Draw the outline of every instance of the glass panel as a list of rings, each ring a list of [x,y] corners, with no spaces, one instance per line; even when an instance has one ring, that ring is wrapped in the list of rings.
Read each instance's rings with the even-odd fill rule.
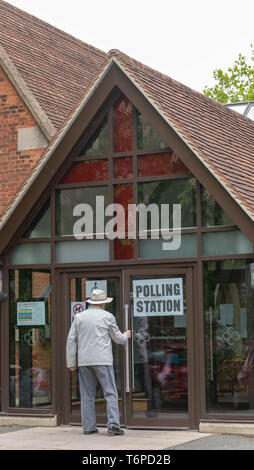
[[[113,107],[114,115],[114,143],[113,147],[115,152],[127,152],[132,150],[132,146],[133,124],[132,116],[133,106],[130,102],[126,97],[121,96],[116,102]]]
[[[210,194],[208,192],[203,186],[201,190],[202,212],[202,226],[219,226],[223,225],[224,226],[235,225],[235,223],[230,219],[226,213]]]
[[[57,242],[55,246],[55,253],[56,263],[73,263],[88,262],[105,261],[109,261],[109,241],[105,239],[106,240],[77,240],[73,241]]]
[[[254,106],[251,106],[246,116],[251,119],[254,120]]]
[[[250,264],[248,260],[237,259],[224,261],[212,261],[204,263],[204,303],[206,374],[206,389],[207,411],[226,414],[241,413],[248,413],[253,414],[254,404],[254,318],[253,314],[254,308],[254,292],[251,282]]]
[[[160,227],[165,229],[174,227],[172,218],[173,212],[173,204],[181,204],[181,221],[182,227],[196,227],[196,180],[192,178],[186,178],[184,179],[167,180],[144,183],[139,183],[138,188],[138,193],[139,203],[143,203],[147,206],[153,203],[157,205],[160,213],[160,204],[169,204],[170,216],[169,227],[164,226],[164,220],[161,221]],[[148,217],[148,230],[151,226],[151,224]]]
[[[74,163],[59,184],[67,184],[97,181],[102,181],[108,179],[108,162],[107,158],[102,160],[93,160],[78,162]]]
[[[138,157],[138,176],[142,177],[151,176],[156,176],[173,174],[184,173],[188,173],[188,170],[180,161],[175,155],[174,153],[168,153],[166,154],[159,154],[142,156]]]
[[[51,247],[50,243],[26,243],[22,244],[18,244],[14,249],[9,258],[9,265],[18,265],[41,264],[50,264],[51,260]]]
[[[197,239],[196,234],[181,234],[181,246],[176,250],[163,250],[163,244],[165,241],[161,239],[158,240],[149,238],[145,240],[139,240],[139,258],[144,259],[157,259],[174,258],[197,257]]]
[[[45,205],[39,213],[23,236],[22,238],[49,238],[50,236],[50,213],[51,215],[50,206],[50,198]]]
[[[145,150],[151,150],[167,148],[168,144],[162,140],[157,132],[151,126],[141,114],[137,110],[137,141],[138,149]]]
[[[166,278],[162,276],[152,276],[148,279],[139,277],[132,278],[131,285],[131,303],[132,325],[133,332],[132,337],[132,381],[133,387],[132,400],[134,417],[168,418],[174,410],[186,417],[188,409],[188,375],[187,352],[187,325],[186,296],[186,282],[185,275],[171,275]]]
[[[73,212],[75,207],[80,204],[88,204],[91,208],[93,216],[93,229],[95,233],[96,227],[95,221],[97,205],[96,204],[96,196],[104,196],[104,202],[106,207],[108,203],[108,195],[109,191],[107,186],[98,186],[96,187],[88,187],[78,188],[59,190],[56,191],[56,236],[73,236],[73,230],[74,224],[80,217],[73,216]]]
[[[114,259],[116,260],[133,259],[134,257],[134,240],[122,239],[124,240],[118,239],[117,238],[114,242]]]
[[[227,107],[241,114],[245,114],[244,113],[247,107],[247,104],[232,104]]]
[[[74,278],[70,280],[70,312],[72,312],[75,302],[85,302],[87,298],[91,296],[91,287],[96,283],[98,288],[102,288],[108,296],[113,298],[113,302],[111,304],[107,304],[105,308],[115,315],[117,323],[120,329],[120,302],[119,279],[117,278],[98,279],[90,278]],[[113,354],[113,364],[115,372],[117,388],[119,397],[119,407],[120,415],[121,417],[122,409],[121,366],[121,346],[112,342]],[[78,374],[76,371],[71,373],[71,413],[80,415],[81,411],[80,404],[80,396]],[[97,417],[106,417],[106,402],[99,384],[97,387],[96,400],[95,404]],[[71,323],[71,314],[70,316],[70,325]]]
[[[39,408],[43,409],[51,406],[52,402],[51,379],[51,291],[50,271],[23,270],[10,270],[9,280],[10,296],[10,341],[9,345],[10,351],[9,403],[11,407],[22,408]]]
[[[114,178],[117,179],[129,179],[133,178],[133,170],[132,157],[123,157],[119,158],[114,158]]]
[[[95,132],[92,137],[85,146],[82,150],[79,155],[83,156],[84,155],[105,155],[108,151],[108,122],[107,115],[102,123]]]
[[[119,204],[124,208],[125,214],[125,227],[126,235],[128,232],[128,204],[133,204],[133,184],[123,184],[119,185],[114,185],[114,203]],[[134,256],[134,245],[133,240],[122,240],[116,239],[114,242],[114,255],[115,259],[132,259]]]
[[[202,247],[203,255],[209,255],[214,256],[219,255],[242,254],[253,253],[253,246],[249,240],[239,231],[225,231],[221,232],[214,232],[204,233],[202,236]]]

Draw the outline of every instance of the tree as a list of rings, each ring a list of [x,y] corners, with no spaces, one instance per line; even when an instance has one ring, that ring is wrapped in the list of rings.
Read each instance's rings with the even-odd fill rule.
[[[212,98],[221,103],[231,103],[245,101],[250,101],[254,100],[254,65],[247,62],[246,57],[239,53],[238,59],[236,59],[233,66],[228,68],[227,72],[223,72],[221,69],[217,69],[213,72],[213,76],[217,83],[212,87],[210,88],[206,86],[203,92],[206,96]],[[251,43],[251,61],[254,62],[254,49]]]

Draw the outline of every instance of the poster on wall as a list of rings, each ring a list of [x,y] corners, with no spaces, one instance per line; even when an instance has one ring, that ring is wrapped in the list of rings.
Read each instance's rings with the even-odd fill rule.
[[[71,325],[74,320],[76,314],[80,313],[86,309],[86,302],[81,301],[79,302],[71,302]]]
[[[174,278],[170,279],[156,279],[134,280],[133,283],[133,303],[134,317],[151,316],[167,316],[184,315],[183,294],[183,282],[182,278]]]
[[[17,302],[17,326],[38,326],[45,325],[45,302]]]
[[[104,291],[107,297],[107,281],[105,280],[88,280],[90,281],[86,281],[86,298],[90,298],[93,290],[95,289],[99,289]]]

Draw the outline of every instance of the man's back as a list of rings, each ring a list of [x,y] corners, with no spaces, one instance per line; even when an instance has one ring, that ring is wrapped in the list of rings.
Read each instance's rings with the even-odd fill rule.
[[[67,359],[67,367],[71,367],[76,365],[76,354],[78,351],[78,366],[101,365],[113,365],[112,347],[112,343],[111,339],[118,344],[124,344],[127,342],[127,338],[118,328],[114,315],[104,310],[97,306],[90,306],[88,309],[76,315],[68,336],[66,353]]]

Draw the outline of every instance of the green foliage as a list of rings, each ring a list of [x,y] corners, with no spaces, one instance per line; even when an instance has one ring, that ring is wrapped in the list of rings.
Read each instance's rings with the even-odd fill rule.
[[[213,72],[213,76],[217,83],[215,86],[210,88],[206,86],[203,92],[205,95],[221,103],[232,103],[244,101],[250,101],[254,100],[254,65],[247,62],[247,58],[240,53],[237,60],[235,60],[233,67],[228,68],[227,72],[223,72],[220,68]],[[254,49],[251,43],[251,61],[254,62]]]

